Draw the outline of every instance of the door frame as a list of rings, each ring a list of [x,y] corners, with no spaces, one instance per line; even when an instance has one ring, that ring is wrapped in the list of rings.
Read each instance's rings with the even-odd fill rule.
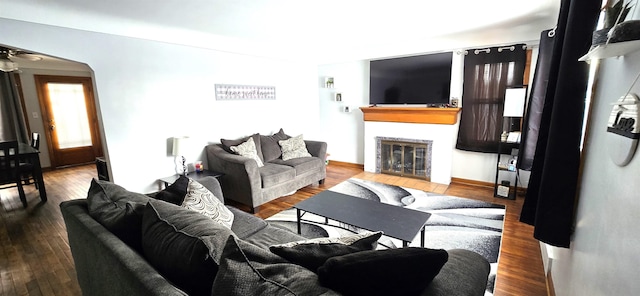
[[[44,132],[50,159],[51,167],[56,168],[60,166],[60,160],[58,160],[54,151],[54,139],[52,139],[49,127],[51,118],[50,117],[51,111],[48,104],[48,94],[46,87],[46,83],[79,83],[83,85],[85,96],[85,101],[89,123],[90,131],[92,142],[92,149],[96,157],[100,157],[104,155],[103,150],[100,133],[100,129],[93,88],[93,82],[92,77],[82,76],[41,75],[34,75],[35,84],[41,111],[41,116],[45,132]]]

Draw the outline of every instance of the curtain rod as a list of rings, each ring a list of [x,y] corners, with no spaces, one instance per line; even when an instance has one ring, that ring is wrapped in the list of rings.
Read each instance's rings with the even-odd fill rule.
[[[504,50],[508,50],[513,51],[515,50],[515,46],[513,45],[509,46],[498,47],[498,52],[502,52]],[[484,48],[482,49],[477,49],[473,50],[474,54],[479,54],[482,52],[489,53],[491,52],[491,48]],[[469,51],[467,50],[460,50],[455,52],[458,54],[461,54],[468,55]],[[527,49],[527,45],[523,45],[522,47],[524,51],[525,50]]]

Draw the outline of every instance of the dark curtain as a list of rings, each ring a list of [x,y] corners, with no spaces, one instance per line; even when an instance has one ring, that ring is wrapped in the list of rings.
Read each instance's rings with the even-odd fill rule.
[[[569,247],[574,217],[574,205],[576,198],[580,159],[580,146],[588,78],[588,65],[577,60],[590,49],[592,32],[595,28],[600,9],[601,0],[562,0],[549,67],[543,111],[541,116],[537,142],[529,184],[521,215],[521,221],[534,226],[534,237],[548,244],[560,247]],[[540,76],[535,79],[546,79]]]
[[[9,73],[0,71],[0,141],[16,140],[23,143],[29,143],[28,132],[19,94],[16,83],[14,73],[9,72]]]
[[[538,138],[540,123],[544,106],[547,87],[549,80],[549,70],[555,37],[555,29],[553,30],[547,30],[542,32],[540,38],[540,43],[537,62],[531,90],[529,102],[527,106],[527,111],[524,120],[520,148],[517,162],[519,169],[530,171],[532,167],[534,157]]]
[[[484,49],[468,50],[464,63],[464,83],[462,101],[462,112],[456,147],[457,149],[480,152],[494,153],[498,151],[498,142],[503,131],[502,118],[505,91],[507,87],[523,85],[524,70],[526,63],[526,49],[523,44],[512,45],[513,50],[495,47]]]

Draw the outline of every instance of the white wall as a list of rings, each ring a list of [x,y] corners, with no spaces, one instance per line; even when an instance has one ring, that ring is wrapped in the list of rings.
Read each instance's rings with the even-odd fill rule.
[[[320,125],[323,137],[327,141],[328,151],[331,160],[360,164],[364,163],[364,124],[362,112],[359,107],[368,105],[369,83],[369,61],[356,61],[354,62],[318,66],[318,87],[320,111]],[[323,87],[325,77],[334,77],[334,89]],[[334,93],[342,93],[342,103],[334,100]],[[350,106],[351,113],[344,112],[344,106]]]
[[[103,128],[107,156],[114,181],[128,189],[143,192],[157,190],[157,179],[174,173],[174,158],[167,155],[167,139],[174,136],[187,135],[192,137],[192,147],[186,155],[188,163],[203,158],[203,147],[210,142],[218,142],[220,138],[235,138],[257,132],[264,134],[275,132],[281,127],[289,134],[305,133],[305,138],[323,140],[318,127],[319,117],[316,66],[298,62],[289,62],[182,46],[158,42],[30,23],[0,18],[0,35],[4,44],[85,63],[94,71],[97,97]],[[269,101],[215,101],[214,87],[216,83],[276,86],[277,99]]]
[[[606,131],[607,122],[612,108],[611,104],[628,91],[640,69],[640,52],[635,52],[618,59],[614,58],[602,60],[598,83],[592,108],[592,116],[585,151],[584,167],[577,209],[576,228],[570,249],[553,249],[552,275],[557,295],[637,295],[640,289],[637,273],[640,263],[640,223],[640,184],[638,177],[640,170],[640,155],[638,151],[629,165],[622,167],[616,166],[609,157],[610,135]],[[640,84],[636,84],[632,89],[632,93],[640,94]]]

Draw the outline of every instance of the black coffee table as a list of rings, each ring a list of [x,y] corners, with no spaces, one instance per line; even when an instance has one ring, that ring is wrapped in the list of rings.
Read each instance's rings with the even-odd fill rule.
[[[403,247],[407,247],[419,232],[421,233],[421,247],[424,247],[424,226],[431,214],[424,212],[374,201],[326,190],[305,200],[300,202],[294,206],[297,211],[297,229],[299,234],[301,234],[301,221],[310,221],[301,218],[308,212],[325,217],[325,224],[328,224],[329,219],[333,220],[371,231],[383,231],[384,235],[398,239],[403,241]]]

